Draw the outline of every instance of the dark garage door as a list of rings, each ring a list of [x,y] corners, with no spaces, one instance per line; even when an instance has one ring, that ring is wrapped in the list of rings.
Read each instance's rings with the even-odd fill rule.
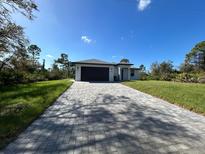
[[[109,81],[109,68],[101,67],[81,67],[81,81]]]

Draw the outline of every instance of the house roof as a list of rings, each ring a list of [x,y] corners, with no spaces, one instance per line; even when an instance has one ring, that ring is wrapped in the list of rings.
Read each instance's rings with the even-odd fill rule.
[[[116,63],[118,64],[114,63],[108,62],[97,59],[89,59],[85,60],[73,62],[73,64],[89,64],[104,65],[131,65],[133,64],[121,63]]]
[[[97,59],[86,59],[88,60],[77,61],[73,63],[76,64],[95,64],[108,65],[115,65],[115,63],[112,63],[104,61]]]

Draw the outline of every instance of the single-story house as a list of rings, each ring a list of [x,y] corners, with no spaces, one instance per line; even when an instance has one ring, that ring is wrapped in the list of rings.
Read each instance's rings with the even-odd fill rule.
[[[111,82],[116,81],[131,80],[135,80],[139,78],[139,69],[130,67],[134,64],[126,63],[114,63],[106,62],[101,60],[95,59],[87,59],[89,60],[85,60],[74,62],[73,63],[75,66],[75,80],[78,81],[109,81]]]

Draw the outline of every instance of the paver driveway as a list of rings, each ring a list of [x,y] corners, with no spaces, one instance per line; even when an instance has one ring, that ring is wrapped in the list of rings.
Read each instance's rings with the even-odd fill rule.
[[[3,152],[12,153],[41,153],[50,152],[57,153],[59,152],[66,153],[139,153],[205,153],[205,117],[199,115],[188,111],[174,105],[124,86],[118,83],[97,83],[75,82],[56,102],[53,106],[49,107],[47,111],[37,120],[31,125],[13,142],[6,147]]]

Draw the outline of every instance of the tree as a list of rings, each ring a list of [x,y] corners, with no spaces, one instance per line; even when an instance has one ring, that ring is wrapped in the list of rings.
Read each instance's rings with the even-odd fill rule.
[[[59,56],[61,57],[57,59],[56,62],[57,63],[61,64],[63,68],[64,67],[67,67],[69,64],[68,55],[64,53],[63,53]]]
[[[171,61],[163,61],[160,65],[160,73],[172,73],[173,71],[173,62]]]
[[[129,59],[124,58],[122,59],[121,59],[120,63],[129,63]]]
[[[185,59],[185,63],[192,64],[194,65],[197,70],[201,70],[205,71],[205,41],[203,41],[195,45],[195,47],[187,54]]]
[[[37,5],[35,4],[33,0],[1,0],[0,3],[0,23],[1,23],[3,27],[5,24],[12,23],[12,18],[11,20],[12,13],[17,12],[18,12],[25,16],[29,19],[32,20],[34,18],[33,11],[38,9]]]
[[[53,64],[48,76],[50,77],[48,78],[52,80],[63,79],[64,78],[63,73],[63,71],[61,71],[56,63],[54,61],[54,64]]]
[[[24,32],[22,27],[13,23],[12,17],[12,13],[17,12],[19,12],[31,20],[34,18],[33,11],[37,9],[37,5],[31,0],[1,0],[0,3],[0,52],[0,73],[4,66],[8,67],[10,65],[9,62],[14,55],[15,57],[15,52],[21,48],[25,48],[28,42],[24,35]]]
[[[1,71],[4,66],[9,65],[9,62],[14,55],[15,57],[16,51],[18,51],[20,49],[24,50],[25,49],[27,44],[28,44],[28,40],[24,38],[26,37],[24,35],[23,28],[20,26],[15,25],[17,24],[10,24],[12,23],[8,24],[6,28],[4,28],[0,29],[0,59],[1,63],[0,70]]]
[[[17,12],[19,12],[31,20],[34,18],[33,11],[36,10],[37,10],[37,5],[31,0],[1,0],[0,3],[0,47],[0,54],[2,57],[2,52],[8,52],[12,49],[16,47],[18,47],[19,44],[23,44],[23,42],[27,42],[24,35],[23,29],[22,27],[15,24],[12,19],[12,13]]]
[[[159,64],[159,63],[156,62],[151,65],[151,74],[153,78],[159,80],[159,79],[164,80],[171,80],[172,76],[172,74],[174,71],[172,61],[163,61],[163,62]]]
[[[25,36],[23,27],[16,24],[13,19],[13,13],[19,13],[26,17],[29,20],[33,20],[35,17],[33,13],[39,9],[33,0],[1,0],[0,3],[0,60],[0,84],[6,85],[7,84],[23,82],[37,81],[45,79],[46,69],[43,73],[36,69],[41,67],[38,61],[39,55],[41,51],[37,45],[30,45],[28,48],[29,42]],[[44,68],[45,63],[42,67]]]
[[[28,48],[28,51],[31,55],[32,56],[33,66],[35,63],[39,58],[41,50],[37,45],[32,44],[32,46],[31,44]]]
[[[64,53],[62,53],[60,57],[61,58],[59,58],[54,62],[60,65],[61,71],[62,69],[65,73],[65,75],[67,78],[70,74],[70,61],[68,59],[68,55]]]
[[[155,62],[151,64],[151,74],[153,78],[154,79],[159,80],[160,78],[160,65],[157,63],[159,62]]]
[[[29,64],[31,67],[31,61],[29,61],[29,58],[26,48],[19,48],[16,52],[14,56],[13,55],[10,61],[10,63],[14,69],[14,71],[28,71]]]
[[[165,61],[161,63],[160,66],[160,75],[162,80],[171,80],[172,78],[172,74],[174,71],[173,66],[173,62],[171,61]]]
[[[181,64],[179,70],[180,68],[180,72],[182,72],[189,73],[194,71],[195,69],[194,70],[194,65],[186,62]]]
[[[146,69],[146,67],[142,64],[139,66],[140,70],[144,72]]]
[[[43,71],[45,71],[45,59],[43,59],[42,70]]]

